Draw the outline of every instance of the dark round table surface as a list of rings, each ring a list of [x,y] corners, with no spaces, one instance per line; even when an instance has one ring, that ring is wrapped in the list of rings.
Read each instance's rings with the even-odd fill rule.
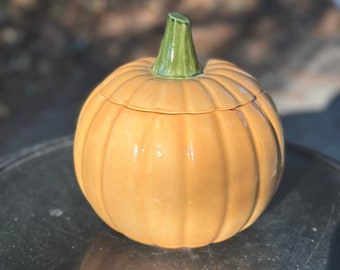
[[[340,164],[322,155],[298,146],[287,144],[286,169],[279,189],[266,211],[253,226],[224,242],[197,249],[168,250],[139,244],[110,229],[98,218],[80,192],[74,173],[72,155],[72,137],[65,137],[24,150],[17,154],[0,159],[0,269],[89,269],[93,270],[116,269],[233,269],[267,269],[328,269],[340,269]]]

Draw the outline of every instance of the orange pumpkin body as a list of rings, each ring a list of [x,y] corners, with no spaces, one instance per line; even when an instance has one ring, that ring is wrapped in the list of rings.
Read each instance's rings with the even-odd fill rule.
[[[265,209],[277,188],[282,174],[284,155],[283,137],[280,122],[273,103],[254,78],[231,63],[219,60],[212,60],[208,62],[202,74],[186,79],[167,79],[154,75],[150,70],[155,58],[144,58],[118,68],[92,92],[81,111],[75,136],[74,157],[77,178],[83,193],[98,215],[112,228],[139,242],[168,248],[197,247],[225,240],[251,225]]]

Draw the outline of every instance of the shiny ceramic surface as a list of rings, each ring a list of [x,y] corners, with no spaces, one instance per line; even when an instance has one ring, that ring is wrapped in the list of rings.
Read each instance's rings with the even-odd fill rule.
[[[197,247],[227,239],[251,225],[262,213],[279,185],[284,161],[283,135],[278,115],[270,98],[253,77],[230,62],[219,60],[210,60],[200,74],[183,78],[162,77],[152,72],[153,64],[158,61],[154,58],[144,58],[125,65],[117,69],[94,90],[84,105],[79,118],[75,137],[74,160],[78,182],[85,196],[99,216],[112,228],[139,242],[168,248]]]

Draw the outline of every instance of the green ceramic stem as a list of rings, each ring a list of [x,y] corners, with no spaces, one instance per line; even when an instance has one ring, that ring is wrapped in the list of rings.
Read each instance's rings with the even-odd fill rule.
[[[195,50],[192,38],[190,22],[188,18],[181,14],[177,13],[169,13],[165,31],[161,44],[158,56],[151,69],[152,73],[162,77],[173,78],[189,78],[202,73],[202,68],[198,61]]]

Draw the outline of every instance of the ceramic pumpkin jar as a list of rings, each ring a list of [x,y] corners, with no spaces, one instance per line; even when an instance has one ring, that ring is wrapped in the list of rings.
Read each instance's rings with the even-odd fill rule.
[[[75,136],[74,151],[75,170],[80,188],[97,214],[113,229],[138,242],[167,248],[198,247],[228,239],[254,223],[266,207],[278,187],[283,168],[284,154],[283,136],[279,119],[273,103],[268,95],[253,77],[232,63],[220,60],[210,60],[203,69],[198,62],[192,41],[190,23],[186,17],[177,13],[170,13],[158,58],[144,58],[119,67],[91,92],[80,113]]]

